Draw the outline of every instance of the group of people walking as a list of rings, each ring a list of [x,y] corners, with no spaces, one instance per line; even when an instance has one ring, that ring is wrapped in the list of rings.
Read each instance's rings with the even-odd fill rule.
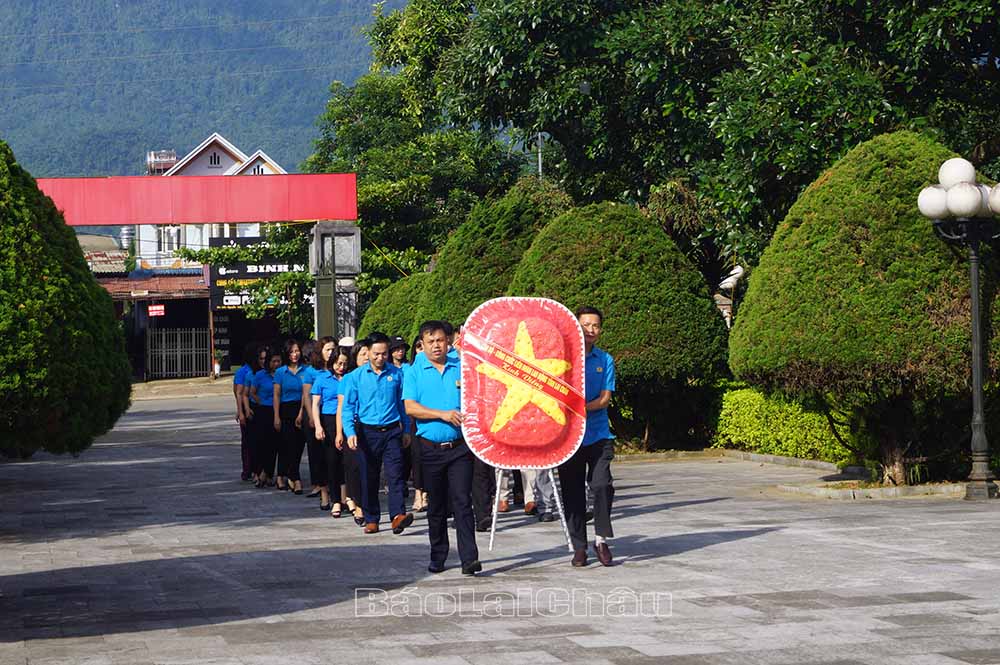
[[[455,331],[446,321],[424,321],[412,346],[402,338],[376,332],[361,340],[327,337],[300,343],[292,338],[277,346],[249,344],[245,351],[246,362],[233,377],[236,414],[242,433],[242,478],[260,487],[305,494],[300,471],[303,453],[307,452],[311,497],[318,497],[321,508],[335,518],[349,515],[365,534],[379,533],[382,518],[379,494],[385,486],[390,529],[399,535],[414,522],[414,512],[426,512],[431,550],[428,571],[443,572],[449,551],[448,518],[453,517],[463,574],[473,575],[482,570],[474,532],[490,530],[497,472],[472,453],[462,436],[460,355],[453,345]],[[587,521],[593,516],[595,532],[594,551],[603,566],[613,562],[606,540],[613,535],[611,526],[613,437],[608,426],[607,407],[616,384],[613,358],[595,346],[604,316],[591,306],[576,312],[585,338],[587,422],[583,445],[558,471],[567,525],[574,550],[573,566],[587,565]],[[556,485],[551,470],[521,470],[525,512],[545,522],[554,522]],[[515,478],[507,471],[503,476],[497,512],[507,512],[514,502]],[[410,482],[415,490],[411,509],[407,510]],[[592,513],[587,507],[588,487],[593,501]]]

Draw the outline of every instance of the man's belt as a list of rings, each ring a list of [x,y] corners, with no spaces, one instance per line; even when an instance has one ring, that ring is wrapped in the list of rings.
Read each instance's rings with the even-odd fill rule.
[[[435,442],[422,437],[421,439],[425,445],[443,449],[449,449],[457,447],[464,442],[464,438],[460,437],[453,440],[442,442]]]
[[[399,428],[400,424],[398,420],[394,422],[384,426],[380,425],[371,425],[363,423],[360,423],[362,427],[379,432],[385,432],[390,430]]]

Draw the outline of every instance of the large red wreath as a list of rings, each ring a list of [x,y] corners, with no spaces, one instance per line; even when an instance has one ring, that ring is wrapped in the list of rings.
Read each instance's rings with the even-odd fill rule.
[[[484,461],[499,468],[551,468],[569,459],[582,442],[586,421],[584,390],[584,340],[577,319],[566,307],[555,301],[541,298],[507,297],[487,301],[474,310],[467,319],[461,335],[463,433],[470,448]]]

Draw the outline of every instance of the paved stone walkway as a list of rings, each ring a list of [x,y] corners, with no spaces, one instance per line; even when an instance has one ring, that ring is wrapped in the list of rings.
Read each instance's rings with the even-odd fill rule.
[[[689,665],[768,663],[1000,663],[1000,503],[985,505],[936,498],[848,503],[786,498],[767,489],[771,484],[812,480],[817,472],[727,460],[616,465],[615,552],[619,566],[572,569],[558,523],[541,524],[513,512],[502,516],[493,553],[480,538],[485,573],[470,580],[453,568],[436,577],[426,573],[428,543],[422,516],[404,535],[362,535],[349,519],[333,520],[306,497],[255,489],[238,480],[239,451],[228,399],[138,402],[115,430],[77,460],[40,456],[26,463],[0,463],[0,664],[212,663],[217,665],[399,663],[403,664],[670,663]]]

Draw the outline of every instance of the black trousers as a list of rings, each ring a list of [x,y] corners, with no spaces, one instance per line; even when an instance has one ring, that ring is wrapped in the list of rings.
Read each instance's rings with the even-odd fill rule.
[[[294,402],[280,402],[279,411],[281,421],[280,446],[278,453],[278,475],[284,476],[293,481],[300,481],[300,465],[305,443],[304,432],[294,424],[298,415],[301,403],[299,400]]]
[[[416,437],[413,445],[422,446],[421,457],[425,489],[428,493],[429,504],[427,513],[428,529],[431,549],[430,560],[432,564],[443,565],[448,556],[450,548],[447,519],[449,511],[453,511],[456,527],[460,560],[464,565],[478,560],[479,554],[475,538],[475,524],[472,506],[473,461],[475,457],[464,442],[453,448],[445,449],[429,444],[426,439]]]
[[[252,473],[251,446],[251,435],[249,431],[250,426],[248,422],[247,424],[240,424],[241,438],[241,451],[242,473],[241,478],[248,479]]]
[[[252,456],[255,473],[264,473],[269,477],[274,477],[279,435],[273,428],[273,407],[269,405],[256,404],[252,407],[254,416],[250,425],[253,442],[252,447]]]
[[[594,533],[603,537],[614,537],[610,517],[614,492],[610,467],[614,454],[614,439],[606,439],[587,446],[581,446],[573,456],[558,468],[562,492],[563,505],[571,541],[574,549],[586,549],[587,545],[586,516],[586,490],[588,483],[592,494],[594,505]]]
[[[472,500],[475,519],[476,523],[492,518],[494,500],[496,489],[496,469],[473,455]]]
[[[324,442],[316,440],[315,430],[309,422],[308,415],[304,413],[303,418],[303,431],[306,444],[310,481],[311,485],[319,487],[327,484],[326,479],[326,464],[324,448]]]
[[[333,503],[340,503],[340,486],[344,481],[344,455],[342,451],[337,449],[335,444],[337,419],[335,414],[320,414],[325,434],[325,440],[319,444],[322,456],[322,462],[319,475],[311,476],[314,483],[320,486],[328,486]]]
[[[423,447],[416,445],[412,445],[406,449],[409,453],[409,457],[412,470],[411,475],[412,483],[415,490],[424,490],[423,471],[421,459]]]

